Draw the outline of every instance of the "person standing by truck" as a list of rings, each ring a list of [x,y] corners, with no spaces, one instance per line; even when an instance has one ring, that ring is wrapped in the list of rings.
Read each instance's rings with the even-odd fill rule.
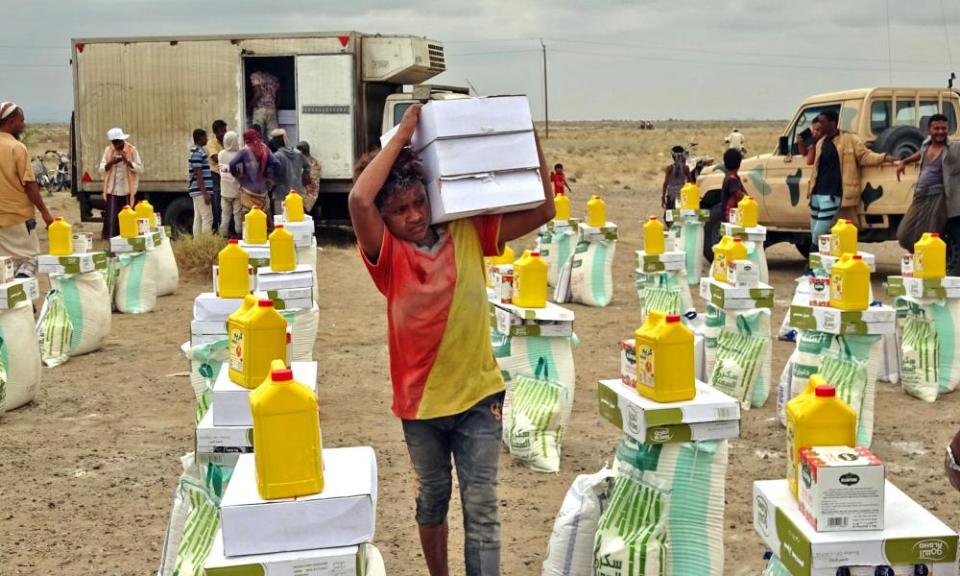
[[[664,169],[665,175],[662,187],[661,206],[664,210],[675,210],[681,189],[690,179],[690,170],[686,163],[686,156],[684,147],[677,145],[671,148],[672,163]]]
[[[252,123],[261,126],[263,130],[262,135],[267,135],[279,127],[277,109],[277,98],[280,86],[279,81],[274,75],[263,71],[254,71],[249,78],[253,94],[251,101]]]
[[[36,275],[37,265],[36,258],[40,252],[35,215],[38,210],[47,227],[54,219],[45,205],[30,162],[27,149],[19,140],[25,125],[25,114],[17,104],[11,101],[0,102],[0,256],[14,258],[16,277],[32,277]]]
[[[931,116],[927,125],[928,137],[921,146],[919,151],[904,159],[895,162],[897,179],[905,172],[907,165],[919,162],[919,176],[915,186],[913,200],[897,229],[897,238],[901,247],[912,254],[914,245],[925,232],[942,232],[947,222],[945,177],[946,173],[944,164],[950,145],[948,140],[949,124],[947,116],[938,113]]]
[[[505,243],[531,232],[555,217],[554,197],[548,177],[548,169],[538,142],[541,177],[545,202],[534,209],[501,215],[485,215],[432,226],[420,161],[408,146],[417,126],[421,105],[413,104],[404,115],[396,134],[383,149],[361,158],[356,165],[357,178],[347,201],[360,255],[376,287],[387,299],[388,335],[394,414],[401,419],[404,437],[417,479],[416,516],[424,556],[431,576],[447,576],[447,516],[452,486],[451,457],[457,469],[464,519],[466,576],[500,575],[500,526],[498,518],[497,476],[502,437],[501,411],[505,388],[490,341],[483,257],[499,255]]]
[[[320,162],[310,154],[310,145],[307,141],[302,141],[297,144],[297,148],[301,153],[305,159],[309,168],[309,181],[304,183],[305,192],[304,197],[304,208],[307,213],[311,212],[319,196],[319,185],[322,175],[322,171]]]
[[[106,135],[110,143],[104,151],[98,170],[104,179],[103,194],[105,209],[103,216],[102,239],[108,240],[120,234],[118,216],[124,205],[134,206],[140,176],[144,169],[138,150],[128,140],[129,136],[120,128],[111,128]]]
[[[224,148],[219,152],[218,165],[220,173],[221,209],[222,217],[219,228],[220,235],[225,238],[229,237],[231,221],[233,222],[233,229],[238,236],[242,236],[243,213],[240,196],[240,185],[229,170],[230,162],[239,152],[239,135],[233,131],[228,131],[224,136]]]
[[[245,147],[229,161],[229,170],[240,184],[241,204],[244,216],[252,207],[257,206],[265,210],[269,210],[268,192],[273,186],[278,173],[282,170],[281,164],[262,141],[260,131],[251,128],[244,131],[242,135]]]
[[[815,145],[814,161],[807,194],[811,209],[810,226],[813,246],[817,245],[820,236],[827,233],[840,216],[855,223],[862,190],[860,182],[860,171],[862,166],[879,166],[886,162],[891,162],[895,159],[888,154],[878,153],[868,150],[861,139],[855,134],[838,130],[839,114],[834,110],[824,110],[819,116],[822,135]]]
[[[210,167],[205,149],[207,142],[207,134],[205,130],[198,128],[193,131],[193,139],[194,145],[190,150],[188,161],[188,173],[189,177],[188,190],[190,196],[193,200],[194,213],[193,232],[194,239],[205,233],[212,233],[212,200],[213,182]]]
[[[219,152],[223,150],[224,146],[224,136],[227,130],[227,123],[219,118],[212,123],[212,131],[214,135],[214,139],[208,141],[206,149],[213,179],[213,199],[212,203],[213,221],[213,231],[218,231],[221,220],[221,186],[219,166]]]
[[[278,180],[273,196],[275,214],[283,214],[283,201],[292,189],[302,196],[306,195],[304,182],[309,182],[310,174],[308,163],[299,150],[288,145],[286,132],[283,128],[274,130],[271,134],[270,148],[285,166],[285,177]]]

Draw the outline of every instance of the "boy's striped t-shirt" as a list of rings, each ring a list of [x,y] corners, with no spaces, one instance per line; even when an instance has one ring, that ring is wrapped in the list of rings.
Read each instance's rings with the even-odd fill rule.
[[[361,256],[376,286],[387,299],[389,354],[394,397],[392,410],[401,419],[430,419],[462,413],[486,397],[504,390],[504,383],[492,350],[483,257],[498,255],[500,216],[481,216],[437,226],[441,238],[430,250],[396,238],[385,228],[380,255],[376,263],[371,263],[360,249]]]

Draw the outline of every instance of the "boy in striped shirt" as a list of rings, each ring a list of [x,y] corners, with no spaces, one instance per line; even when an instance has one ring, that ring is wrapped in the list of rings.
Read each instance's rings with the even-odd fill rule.
[[[213,179],[205,147],[207,143],[207,132],[199,127],[193,131],[193,140],[194,144],[191,148],[188,160],[188,192],[193,201],[194,211],[193,236],[196,237],[203,233],[211,233],[213,229],[212,199],[213,195]]]

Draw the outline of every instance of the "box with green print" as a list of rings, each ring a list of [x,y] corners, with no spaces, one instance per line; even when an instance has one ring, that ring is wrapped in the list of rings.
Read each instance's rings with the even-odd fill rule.
[[[543,308],[539,309],[518,307],[513,305],[500,302],[498,298],[491,298],[489,301],[494,313],[494,319],[497,330],[502,334],[512,336],[568,337],[573,335],[573,323],[575,316],[572,311],[550,302]]]
[[[152,250],[160,246],[164,235],[159,230],[148,234],[126,238],[119,236],[112,237],[110,240],[110,252],[115,254],[141,252]]]
[[[729,236],[742,239],[743,241],[762,242],[766,241],[767,231],[765,226],[759,225],[755,227],[745,227],[734,223],[724,222],[722,225],[722,234]]]
[[[250,244],[241,240],[238,245],[246,251],[250,259],[249,264],[256,270],[263,267],[268,267],[270,263],[270,257],[269,244]]]
[[[814,270],[822,269],[829,273],[833,266],[841,257],[815,252],[810,254],[809,259],[809,267]],[[858,255],[860,255],[863,261],[868,264],[871,272],[876,272],[876,258],[874,254],[862,251],[858,251]]]
[[[648,254],[643,250],[636,251],[638,262],[637,272],[647,273],[684,270],[686,266],[686,253],[683,251],[670,251],[659,254]]]
[[[0,310],[10,309],[19,303],[25,301],[32,301],[38,299],[40,296],[39,284],[36,278],[21,278],[0,285]]]
[[[894,276],[889,276],[886,285],[887,295],[895,297],[901,297],[905,296],[917,299],[935,299],[939,300],[960,298],[960,277],[946,277],[938,279],[924,279],[912,277]]]
[[[38,256],[38,272],[54,275],[77,274],[91,272],[97,270],[106,270],[108,266],[108,255],[104,252],[89,252],[65,256],[43,255]]]
[[[896,333],[896,309],[889,306],[874,306],[862,311],[844,311],[836,308],[821,306],[811,306],[801,303],[803,298],[797,298],[790,307],[790,324],[794,329],[811,330],[838,335],[882,335]]]
[[[884,530],[849,532],[817,532],[803,515],[785,480],[754,481],[753,498],[754,529],[764,542],[781,560],[794,576],[834,576],[839,567],[891,565],[925,565],[931,574],[938,576],[958,576],[957,559],[958,534],[889,482],[885,485]]]
[[[693,400],[673,403],[659,403],[642,396],[619,380],[600,380],[598,388],[599,411],[602,416],[632,438],[642,443],[658,443],[724,439],[737,437],[739,433],[740,405],[736,400],[702,382],[697,381],[697,395]]]
[[[758,283],[756,287],[738,287],[708,277],[700,279],[700,295],[703,299],[716,306],[725,310],[744,310],[758,308],[773,308],[774,300],[774,288],[768,284]]]
[[[364,546],[352,546],[307,550],[303,551],[228,557],[223,551],[222,532],[218,530],[211,550],[204,563],[204,576],[364,576]]]
[[[589,242],[606,240],[607,241],[617,240],[619,237],[618,226],[614,223],[608,222],[601,226],[591,226],[584,224],[580,224],[577,229],[581,241]]]

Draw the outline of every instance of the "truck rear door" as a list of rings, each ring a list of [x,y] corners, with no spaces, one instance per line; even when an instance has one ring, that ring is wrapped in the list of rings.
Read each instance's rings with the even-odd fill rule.
[[[307,141],[310,145],[311,154],[321,162],[323,179],[342,179],[351,180],[355,146],[354,119],[355,88],[356,84],[354,58],[352,54],[298,56],[296,60],[298,99],[298,121],[299,139]]]

